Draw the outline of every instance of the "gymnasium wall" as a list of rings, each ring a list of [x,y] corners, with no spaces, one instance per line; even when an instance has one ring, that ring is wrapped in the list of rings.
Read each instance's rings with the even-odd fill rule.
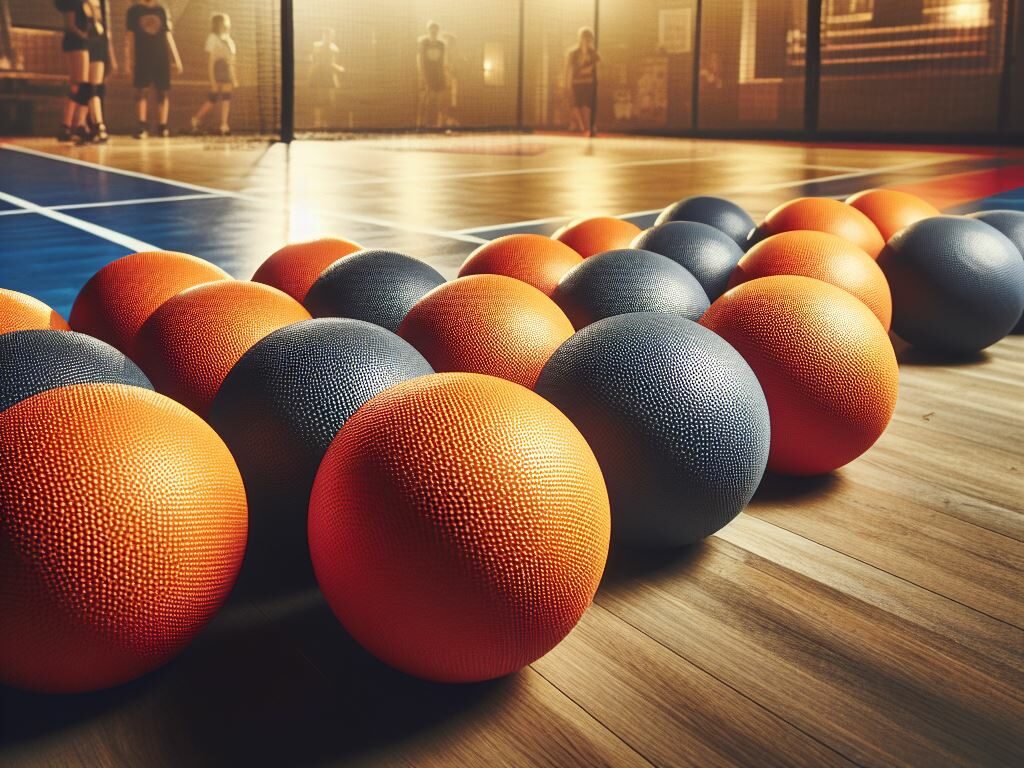
[[[435,19],[449,48],[454,88],[444,95],[448,128],[568,128],[571,118],[571,95],[565,87],[565,60],[581,26],[596,28],[601,56],[597,108],[597,125],[602,131],[766,135],[800,134],[805,127],[808,0],[375,0],[371,1],[295,0],[296,128],[305,132],[314,129],[314,93],[309,80],[311,47],[327,27],[333,32],[344,74],[324,117],[326,131],[411,130],[418,126],[417,41]],[[821,40],[817,122],[819,135],[878,137],[956,134],[995,136],[1001,128],[1024,135],[1024,0],[821,0]],[[233,128],[241,132],[276,133],[280,123],[280,0],[164,0],[173,20],[186,71],[174,84],[172,127],[181,131],[207,91],[205,43],[211,12],[226,12],[232,16],[241,84],[234,98]],[[0,71],[0,132],[51,133],[58,119],[64,65],[59,49],[61,19],[49,0],[1,0],[10,10],[17,63],[25,79]],[[132,87],[122,74],[109,82],[109,125],[117,132],[132,127]],[[111,0],[115,46],[121,55],[127,0]]]

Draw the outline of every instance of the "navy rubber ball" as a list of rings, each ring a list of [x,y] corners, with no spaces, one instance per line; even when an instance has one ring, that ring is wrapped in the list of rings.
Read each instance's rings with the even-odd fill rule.
[[[707,224],[721,231],[731,238],[742,250],[747,247],[748,234],[755,228],[755,223],[748,213],[739,206],[727,199],[711,196],[692,196],[684,199],[670,205],[663,210],[656,220],[655,226],[672,221],[692,221]]]
[[[1015,246],[1006,236],[984,222],[964,217],[940,216],[918,221],[894,235],[879,255],[878,262],[889,282],[893,301],[892,330],[912,345],[946,354],[970,354],[982,350],[1007,335],[1019,321],[1024,310],[1024,260]]]
[[[670,221],[645,230],[631,243],[631,247],[651,251],[671,259],[687,269],[700,283],[711,302],[725,292],[731,273],[745,252],[733,240],[723,232],[707,224],[690,221]]]
[[[447,281],[438,271],[422,261],[398,252],[386,250],[363,250],[343,257],[326,269],[308,290],[303,303],[313,317],[341,317],[361,320],[375,324],[395,332],[413,305],[427,293]]]
[[[766,468],[770,442],[770,423],[766,401],[756,376],[739,353],[718,335],[684,318],[664,313],[636,313],[599,320],[573,336],[555,352],[540,375],[535,390],[559,408],[579,429],[595,453],[607,483],[611,505],[613,541],[651,547],[670,547],[691,544],[719,530],[735,517],[751,499]]]
[[[697,321],[709,306],[709,299],[697,279],[678,263],[662,255],[639,249],[621,249],[606,252],[590,257],[569,271],[558,284],[552,296],[577,330],[601,319],[627,313],[648,312],[668,312]]]
[[[285,589],[313,582],[306,541],[306,512],[313,481],[327,447],[347,420],[362,404],[391,386],[434,371],[411,345],[384,328],[360,320],[327,318],[302,321],[277,330],[252,347],[228,373],[209,411],[208,420],[229,447],[243,477],[250,509],[250,545],[242,578],[253,577],[253,570],[264,569]]]
[[[152,384],[139,368],[121,352],[103,341],[77,332],[46,330],[23,330],[0,335],[0,412],[36,394],[60,387],[90,383],[119,383],[153,390]]]
[[[970,214],[969,218],[980,220],[998,230],[1010,239],[1024,258],[1024,212],[1011,210],[991,210]],[[1024,315],[1011,332],[1017,334],[1024,334]]]

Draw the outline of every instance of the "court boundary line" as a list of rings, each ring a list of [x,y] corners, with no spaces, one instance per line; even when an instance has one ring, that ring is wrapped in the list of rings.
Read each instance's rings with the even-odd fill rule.
[[[218,197],[238,199],[266,206],[273,205],[273,200],[235,191],[218,189],[127,170],[112,166],[106,166],[88,161],[40,151],[9,143],[0,143],[0,149],[17,152],[46,159],[90,168],[94,170],[128,176],[164,184],[188,189]],[[486,243],[484,239],[452,230],[442,230],[433,228],[404,225],[375,217],[341,213],[334,211],[322,211],[322,217],[367,224],[393,230],[421,234],[478,245]]]
[[[134,252],[156,250],[161,250],[150,244],[119,232],[66,214],[55,210],[49,209],[5,192],[0,191],[0,199],[25,210],[28,213],[34,213],[44,217],[129,249]]]
[[[221,196],[203,193],[198,193],[191,195],[187,195],[160,197],[127,199],[84,203],[76,203],[47,206],[36,204],[47,210],[60,211],[147,204],[184,201],[200,199],[214,199]],[[0,211],[0,216],[5,216],[31,213],[35,211],[21,208]]]
[[[881,174],[890,173],[949,162],[950,158],[944,158],[905,163],[868,170],[807,179],[726,190],[714,194],[725,195],[753,192],[765,192],[811,184],[843,180]],[[555,216],[480,227],[472,227],[456,230],[459,234],[469,234],[499,231],[505,229],[551,224],[573,219],[573,216]],[[665,208],[656,208],[647,210],[616,214],[617,218],[628,218],[645,216],[661,212]]]

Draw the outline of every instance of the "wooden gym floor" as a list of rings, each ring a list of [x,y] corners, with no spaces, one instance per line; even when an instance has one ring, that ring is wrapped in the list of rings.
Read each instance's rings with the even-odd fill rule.
[[[595,604],[567,640],[527,670],[495,683],[456,687],[422,684],[383,667],[349,640],[315,591],[260,604],[236,597],[177,660],[141,681],[101,694],[53,698],[0,689],[0,762],[6,766],[397,765],[910,765],[1024,765],[1024,442],[1024,337],[1016,335],[969,361],[935,360],[901,349],[901,392],[895,418],[878,444],[861,459],[828,477],[796,482],[768,477],[747,511],[707,542],[678,553],[613,556]],[[604,211],[647,223],[664,204],[696,192],[727,195],[759,217],[779,202],[801,195],[842,196],[873,185],[910,188],[949,211],[1024,206],[1024,151],[1015,150],[567,137],[482,135],[266,145],[241,141],[118,140],[105,148],[72,149],[41,140],[0,145],[0,285],[34,294],[65,314],[82,283],[101,265],[126,252],[151,247],[192,251],[244,279],[283,242],[330,233],[424,257],[451,277],[476,244],[508,231],[551,231],[568,216]]]

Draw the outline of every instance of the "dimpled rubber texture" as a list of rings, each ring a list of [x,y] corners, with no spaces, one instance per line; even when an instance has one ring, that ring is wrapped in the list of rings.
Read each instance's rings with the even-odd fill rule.
[[[626,248],[629,244],[641,231],[635,224],[618,218],[603,216],[598,216],[574,221],[554,234],[553,238],[567,245],[585,258],[610,250]]]
[[[44,303],[33,297],[16,291],[0,288],[0,334],[23,330],[43,330],[47,329],[68,331],[70,327],[61,315]]]
[[[184,253],[157,251],[128,254],[101,268],[83,287],[76,298],[70,316],[71,328],[105,341],[134,359],[136,353],[135,340],[143,324],[166,300],[186,289],[208,282],[232,279],[225,271],[206,261]]]
[[[127,682],[168,661],[207,623],[228,595],[243,557],[247,526],[244,487],[230,454],[211,428],[182,406],[149,390],[116,384],[82,384],[50,390],[27,399],[0,413],[0,576],[0,682],[37,691],[70,693],[94,690]]]
[[[553,297],[577,330],[605,317],[635,312],[668,312],[694,320],[698,319],[709,306],[707,295],[695,277],[673,260],[652,252],[636,249],[623,249],[603,253],[588,259],[568,273],[558,285]]]
[[[275,331],[246,352],[226,377],[210,409],[208,421],[231,449],[245,483],[250,511],[250,542],[245,569],[262,562],[278,571],[285,571],[290,584],[310,572],[305,519],[313,480],[328,445],[350,416],[366,401],[394,384],[434,372],[426,361],[409,343],[377,325],[350,319],[319,319],[300,322]]]
[[[716,334],[682,317],[660,313],[636,313],[599,320],[573,336],[552,356],[538,380],[536,391],[559,408],[576,425],[594,451],[608,486],[615,542],[654,547],[670,547],[691,544],[721,529],[747,505],[761,480],[768,459],[770,435],[768,407],[756,377],[742,357]]]
[[[310,288],[303,303],[313,317],[345,317],[373,323],[393,332],[397,330],[411,307],[428,292],[445,282],[445,278],[431,266],[407,255],[387,250],[362,250],[349,255],[327,268]]]
[[[799,230],[809,230],[829,233],[850,241],[866,252],[873,258],[877,258],[885,243],[878,229],[871,220],[857,209],[840,201],[828,198],[803,197],[795,199],[779,206],[769,212],[762,223],[753,234],[750,245],[780,232]]]
[[[738,263],[729,281],[729,288],[754,279],[777,275],[802,275],[826,282],[846,290],[868,306],[887,330],[891,326],[892,300],[889,285],[880,267],[868,254],[851,242],[830,234],[805,230],[796,230],[771,236],[753,246]]]
[[[739,206],[726,199],[710,196],[693,196],[679,201],[665,208],[655,221],[656,226],[672,221],[692,221],[709,225],[721,231],[731,238],[741,249],[746,247],[748,236],[755,227],[755,223],[748,213]]]
[[[733,269],[743,254],[743,250],[725,233],[707,224],[689,221],[669,221],[646,230],[633,240],[630,247],[654,252],[671,259],[682,266],[697,279],[709,299],[713,301],[724,292]]]
[[[491,377],[471,374],[438,374],[401,383],[370,400],[350,418],[327,451],[314,485],[309,514],[309,540],[317,579],[332,610],[352,636],[379,659],[409,674],[440,682],[473,682],[513,673],[550,651],[572,629],[593,599],[607,558],[610,529],[608,497],[596,459],[582,436],[554,406],[520,386]]]
[[[418,350],[436,371],[481,373],[509,380],[531,389],[549,356],[574,332],[572,324],[559,307],[539,290],[519,280],[499,275],[474,275],[454,280],[431,291],[410,310],[398,333]]]
[[[139,368],[119,351],[97,339],[74,332],[47,330],[25,330],[0,335],[0,411],[38,393],[58,387],[88,383],[118,383],[153,390],[152,385]]]
[[[305,299],[306,294],[325,269],[339,259],[357,251],[362,250],[362,246],[349,240],[328,237],[320,239],[290,244],[281,248],[265,260],[252,276],[252,281],[269,285],[283,291],[300,303]]]
[[[968,218],[980,220],[1002,232],[1013,243],[1024,258],[1024,212],[1011,210],[991,210],[978,212],[969,215]],[[1011,332],[1015,334],[1024,334],[1024,315]]]
[[[893,298],[893,331],[912,345],[944,353],[971,354],[999,341],[1016,326],[1024,310],[1024,260],[1015,246],[1005,235],[982,221],[957,216],[940,216],[920,221],[901,231],[889,242],[879,258],[879,264],[889,281]]]
[[[746,360],[758,378],[768,404],[771,421],[771,445],[767,469],[783,474],[814,475],[830,472],[854,460],[875,443],[891,419],[897,399],[898,369],[894,351],[882,324],[864,304],[840,288],[803,276],[774,276],[753,280],[728,291],[714,303],[699,322],[728,341]]]
[[[204,416],[224,378],[241,356],[257,342],[279,328],[311,317],[298,302],[277,289],[257,283],[238,281],[220,281],[190,288],[166,301],[146,322],[138,336],[136,361],[160,392],[169,396]]]
[[[887,241],[898,231],[922,219],[940,215],[940,211],[934,206],[917,196],[902,191],[885,189],[868,189],[850,196],[845,202],[861,211],[876,225],[883,239]]]
[[[560,241],[534,234],[513,234],[497,238],[477,248],[463,264],[459,272],[459,277],[475,274],[498,274],[518,279],[531,285],[550,297],[562,277],[572,268],[581,263],[582,257],[574,250]]]

